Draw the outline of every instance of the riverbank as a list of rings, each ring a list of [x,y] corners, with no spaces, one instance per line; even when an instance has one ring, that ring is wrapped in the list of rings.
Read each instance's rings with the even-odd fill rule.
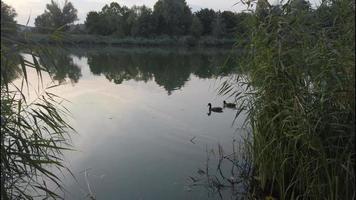
[[[164,46],[191,47],[191,46],[212,47],[232,47],[236,43],[236,39],[232,38],[217,38],[208,36],[197,38],[190,36],[171,37],[167,36],[161,36],[153,38],[140,38],[136,37],[116,38],[112,36],[104,36],[84,34],[67,34],[63,33],[47,34],[30,33],[26,33],[26,35],[22,33],[18,35],[18,40],[24,43],[37,44],[53,44],[76,45],[95,46],[93,45],[116,46],[145,46],[149,47]]]

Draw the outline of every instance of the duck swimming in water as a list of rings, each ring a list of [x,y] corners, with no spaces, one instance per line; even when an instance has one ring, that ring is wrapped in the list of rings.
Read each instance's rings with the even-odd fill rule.
[[[211,103],[208,104],[209,108],[209,112],[212,112],[210,111],[215,112],[219,112],[219,113],[223,112],[223,109],[220,107],[213,107],[212,108]]]
[[[232,108],[236,108],[236,104],[234,103],[227,103],[224,99],[223,103],[224,107]]]

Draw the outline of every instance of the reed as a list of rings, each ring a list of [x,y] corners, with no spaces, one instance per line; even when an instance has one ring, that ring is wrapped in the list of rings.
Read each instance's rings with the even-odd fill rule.
[[[39,82],[42,82],[42,73],[48,73],[48,65],[39,65],[39,60],[45,56],[49,59],[51,55],[47,48],[40,45],[30,46],[14,39],[15,31],[8,34],[2,31],[1,34],[1,199],[46,199],[50,198],[55,199],[60,199],[59,191],[63,190],[59,173],[69,169],[64,164],[62,158],[63,151],[70,150],[70,137],[69,132],[75,131],[67,122],[69,112],[63,105],[63,99],[47,91],[47,88],[40,84],[39,93],[36,99],[30,101],[27,97],[28,87],[29,86],[27,74],[29,68],[34,68],[37,73]],[[19,52],[24,50],[29,52],[30,57],[25,57]],[[20,85],[14,83],[15,79],[19,80]]]
[[[223,84],[220,90],[220,94],[234,96],[242,108],[246,108],[253,141],[250,145],[253,169],[252,181],[254,185],[249,195],[254,198],[301,199],[355,199],[355,139],[354,135],[355,129],[355,28],[354,24],[355,8],[354,0],[330,0],[324,2],[316,9],[311,9],[308,4],[297,4],[303,1],[289,1],[277,6],[272,6],[267,3],[261,12],[261,6],[255,10],[251,22],[250,43],[245,48],[239,67],[244,71],[244,75],[236,76]],[[241,92],[241,86],[245,86],[245,91]]]

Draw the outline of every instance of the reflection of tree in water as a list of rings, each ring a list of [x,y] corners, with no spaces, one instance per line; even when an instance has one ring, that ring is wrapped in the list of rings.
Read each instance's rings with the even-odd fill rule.
[[[195,52],[159,51],[124,51],[103,53],[96,50],[94,51],[69,51],[52,48],[47,48],[36,51],[41,55],[39,60],[40,64],[47,66],[49,73],[53,78],[61,83],[67,78],[76,83],[81,78],[81,70],[79,66],[75,64],[69,53],[70,52],[79,57],[87,56],[88,60],[88,64],[92,73],[98,75],[103,75],[109,80],[119,85],[124,81],[131,80],[142,81],[146,82],[153,79],[157,84],[161,86],[170,94],[175,90],[179,89],[184,86],[189,79],[190,75],[193,74],[200,78],[210,78],[214,76],[222,75],[222,72],[226,73],[228,71],[221,71],[221,67],[224,63],[228,53],[220,53],[216,51],[205,53],[199,51]],[[3,65],[3,62],[13,62],[13,67],[5,69],[1,67],[1,73],[6,75],[14,80],[21,71],[19,66],[20,62],[20,54],[11,54],[15,56],[8,60],[2,59],[2,66],[11,66],[9,65]]]
[[[189,78],[190,74],[192,70],[192,65],[190,65],[188,56],[184,55],[174,54],[167,55],[153,55],[149,61],[148,70],[150,72],[154,75],[155,81],[158,85],[163,86],[170,95],[173,90],[181,88]],[[145,70],[145,68],[142,69]]]
[[[124,56],[122,55],[116,55],[96,54],[92,54],[88,56],[88,64],[90,67],[92,73],[98,75],[103,74],[108,80],[112,81],[117,84],[121,84],[125,80],[130,80],[130,79],[146,81],[150,80],[152,78],[150,74],[143,74],[143,71],[139,70],[138,66],[134,64],[129,55]]]
[[[59,81],[60,83],[64,82],[67,77],[72,81],[76,83],[81,76],[81,69],[73,62],[73,58],[66,51],[48,47],[46,48],[39,48],[35,50],[34,55],[40,55],[40,58],[36,57],[41,65],[46,67],[49,73],[53,79]],[[18,77],[18,75],[22,73],[21,67],[21,60],[24,59],[23,56],[26,56],[28,52],[21,52],[25,54],[21,56],[20,52],[14,52],[10,50],[8,51],[7,55],[2,55],[1,64],[1,84],[12,81]],[[6,78],[7,80],[3,79]]]
[[[19,66],[20,62],[20,57],[21,59],[19,52],[16,50],[12,50],[11,47],[7,46],[3,46],[4,49],[2,49],[1,58],[1,85],[9,83],[13,80],[17,78],[20,73],[22,72]]]
[[[147,81],[154,79],[157,84],[165,88],[169,95],[173,91],[181,88],[189,80],[190,74],[194,74],[200,78],[208,78],[220,75],[220,70],[219,66],[222,66],[227,56],[220,54],[183,53],[172,52],[164,53],[160,52],[156,53],[137,53],[120,52],[122,53],[108,54],[88,53],[88,63],[92,73],[99,75],[102,74],[109,80],[117,84],[121,83],[125,80]]]
[[[42,54],[43,54],[40,60],[39,60],[42,65],[46,65],[48,68],[49,73],[53,78],[55,80],[59,81],[60,83],[64,82],[66,78],[68,78],[72,81],[76,83],[77,83],[79,79],[81,76],[81,71],[80,67],[73,62],[73,58],[71,57],[69,53],[63,50],[48,50],[48,48],[46,52],[38,52]]]
[[[194,66],[197,66],[196,70],[193,72],[197,77],[202,78],[212,78],[210,77],[221,75],[221,66],[223,66],[226,58],[227,58],[227,54],[217,54],[209,55],[201,54],[197,54],[193,57],[196,58],[192,60]]]

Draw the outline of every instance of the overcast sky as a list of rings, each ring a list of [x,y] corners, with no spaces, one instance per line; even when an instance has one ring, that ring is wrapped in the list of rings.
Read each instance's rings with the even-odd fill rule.
[[[30,16],[29,25],[33,26],[35,17],[43,13],[45,9],[45,5],[51,1],[49,0],[3,0],[6,4],[10,5],[15,9],[18,14],[16,19],[19,24],[25,24]],[[240,0],[186,0],[188,4],[192,9],[194,11],[198,10],[201,8],[211,8],[215,10],[227,10],[239,12],[245,8],[241,4],[233,5]],[[70,0],[78,11],[79,23],[83,23],[85,19],[86,15],[89,11],[96,11],[100,10],[104,5],[109,3],[115,1],[115,0]],[[125,5],[129,7],[136,5],[145,5],[152,8],[157,0],[116,0],[120,5]],[[58,2],[64,2],[64,0],[58,0]]]

